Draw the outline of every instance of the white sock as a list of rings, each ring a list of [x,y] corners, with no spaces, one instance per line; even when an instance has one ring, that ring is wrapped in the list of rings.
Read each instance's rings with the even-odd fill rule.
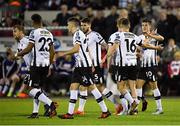
[[[48,104],[50,106],[52,102],[52,100],[47,97],[43,92],[39,97],[38,100],[43,102],[44,104]]]
[[[109,89],[105,88],[102,93],[108,100],[115,104],[117,104],[115,101],[114,95],[113,94]]]
[[[9,85],[6,84],[6,86],[5,84],[2,92],[2,94],[5,94],[7,92]]]
[[[123,112],[128,111],[128,104],[127,100],[123,97],[125,96],[120,96],[121,103],[123,107]]]
[[[74,112],[75,105],[78,97],[78,91],[76,90],[70,90],[70,100],[68,108],[68,112],[69,114],[73,114]]]
[[[40,104],[40,101],[37,99],[33,99],[33,113],[38,113]]]
[[[138,99],[137,100],[138,105],[139,104],[142,97],[142,88],[138,88],[140,89],[136,89]]]
[[[126,98],[129,102],[131,105],[134,101],[134,100],[128,91],[127,90],[124,96],[124,98]]]
[[[78,111],[82,111],[80,112],[84,111],[84,107],[86,103],[87,97],[88,93],[87,95],[87,90],[85,91],[80,91],[79,105],[78,110]]]
[[[96,88],[90,92],[94,95],[94,96],[100,107],[102,111],[103,112],[107,112],[108,110],[104,101],[101,94],[97,88]],[[99,100],[99,101],[98,102],[98,100]]]
[[[159,89],[157,88],[158,89],[154,89],[153,91],[156,103],[157,108],[158,110],[162,110],[161,97],[161,95]]]
[[[33,88],[34,89],[30,90],[29,94],[31,95],[29,96],[35,97],[38,92],[41,92],[40,96],[39,94],[38,100],[44,103],[44,104],[48,104],[50,106],[52,102],[52,100],[51,100],[42,92],[41,91],[41,89]]]

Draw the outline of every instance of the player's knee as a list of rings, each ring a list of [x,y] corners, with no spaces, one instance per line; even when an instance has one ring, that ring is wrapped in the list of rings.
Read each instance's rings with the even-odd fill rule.
[[[38,92],[42,90],[35,88],[34,88],[30,90],[29,94],[31,97],[35,97]]]
[[[93,89],[97,88],[95,84],[93,84],[88,87],[90,91],[95,90]]]
[[[79,90],[82,91],[86,91],[87,89],[87,87],[83,87],[85,86],[80,85]]]
[[[70,90],[78,90],[79,86],[79,84],[77,83],[72,83],[70,86]]]

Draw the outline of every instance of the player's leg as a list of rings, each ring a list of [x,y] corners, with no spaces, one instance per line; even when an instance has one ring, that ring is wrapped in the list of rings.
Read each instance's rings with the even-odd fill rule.
[[[96,84],[93,84],[89,86],[89,89],[95,98],[100,107],[102,111],[102,113],[100,117],[101,118],[106,118],[112,114],[108,111],[108,110],[106,105],[102,97],[102,95],[99,91],[95,85]]]
[[[111,102],[115,105],[116,112],[114,113],[116,114],[120,113],[122,110],[122,105],[118,103],[118,102],[115,97],[115,96],[112,91],[108,89],[105,85],[105,82],[103,73],[103,69],[98,67],[96,67],[94,77],[95,83],[99,91]],[[114,77],[114,80],[117,81],[117,75],[118,67],[116,66],[112,66],[112,75],[113,73],[112,77]]]
[[[123,107],[123,111],[118,115],[126,115],[128,110],[128,105],[127,100],[131,105],[134,101],[131,95],[127,89],[126,82],[126,80],[120,80],[119,82],[118,80],[117,87],[121,94],[120,97],[121,103]]]
[[[153,90],[154,97],[156,102],[157,109],[155,113],[152,114],[162,114],[163,112],[161,100],[161,94],[158,87],[157,82],[157,68],[155,67],[150,67],[152,68],[148,68],[146,72],[147,77],[152,90]]]
[[[163,114],[163,110],[161,100],[161,94],[157,85],[157,81],[153,82],[149,82],[153,91],[154,97],[156,102],[156,106],[157,108],[155,113],[152,114]]]
[[[78,110],[73,113],[79,115],[84,115],[84,106],[85,106],[88,94],[87,87],[86,87],[82,85],[80,85],[79,90],[80,95],[79,98],[79,105]]]
[[[38,102],[34,102],[38,100],[44,103],[44,104],[48,104],[50,106],[51,110],[55,110],[56,108],[56,103],[52,102],[52,100],[47,97],[41,89],[40,87],[40,83],[41,77],[42,75],[47,73],[47,70],[45,70],[42,68],[35,67],[31,67],[30,72],[30,76],[31,80],[29,84],[30,87],[32,87],[30,91],[29,90],[29,94],[32,98],[33,97],[34,104],[36,103],[40,103]],[[38,117],[38,115],[37,117],[38,113],[32,113],[30,116],[30,118],[34,118]],[[55,113],[50,114],[53,116],[57,114]],[[36,106],[35,104],[34,108]],[[38,107],[38,104],[37,105]],[[33,116],[34,115],[36,116]]]
[[[137,102],[139,105],[141,98],[142,100],[142,94],[143,96],[142,89],[142,88],[145,82],[145,80],[141,79],[137,79],[136,82],[136,88],[137,96],[138,100],[137,101],[139,102]]]
[[[59,118],[64,119],[72,119],[74,118],[73,115],[75,107],[76,101],[77,103],[78,96],[78,92],[79,86],[82,81],[82,76],[80,75],[84,72],[82,72],[82,68],[75,68],[74,71],[71,82],[72,82],[70,86],[70,97],[68,109],[68,113],[61,115],[58,116]]]

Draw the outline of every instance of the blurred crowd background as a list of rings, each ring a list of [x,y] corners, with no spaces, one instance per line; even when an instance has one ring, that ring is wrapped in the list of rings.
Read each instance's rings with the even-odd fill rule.
[[[69,36],[67,29],[62,26],[67,26],[67,19],[70,17],[76,17],[80,19],[84,17],[89,17],[92,22],[92,29],[100,33],[104,38],[107,42],[109,37],[113,32],[117,31],[116,24],[116,20],[123,17],[129,19],[131,23],[131,27],[130,31],[138,35],[142,34],[141,29],[141,20],[145,17],[149,18],[153,21],[154,30],[157,29],[157,31],[160,35],[164,36],[165,40],[161,43],[164,45],[164,50],[160,52],[157,58],[159,62],[159,69],[158,73],[159,79],[159,86],[163,96],[176,95],[180,95],[180,34],[180,0],[0,0],[0,15],[1,19],[0,24],[0,44],[4,42],[1,38],[5,38],[12,37],[12,29],[8,29],[16,24],[20,24],[26,27],[31,26],[31,21],[26,19],[25,13],[30,12],[38,11],[39,12],[47,12],[47,15],[41,17],[47,19],[43,21],[45,27],[57,27],[49,29],[53,33],[56,42],[55,47],[56,51],[62,51],[61,41],[62,43],[61,37]],[[74,56],[66,56],[66,57],[57,59],[57,60],[49,74],[49,78],[45,87],[43,88],[49,93],[55,95],[67,95],[70,82],[70,78],[74,67]],[[1,68],[9,65],[6,69],[11,68],[14,64],[12,71],[8,73],[6,77],[7,81],[1,82],[0,80],[1,85],[9,82],[9,91],[4,92],[2,86],[1,96],[15,96],[20,88],[22,83],[22,79],[27,71],[26,66],[21,62],[10,61],[9,54],[0,50],[1,55],[0,60]],[[56,13],[55,19],[48,19],[48,13],[52,12]],[[27,29],[27,36],[30,30],[31,29]],[[102,50],[105,55],[106,50],[102,49]],[[4,71],[1,69],[0,71],[1,75]],[[147,90],[146,94],[150,94]],[[13,91],[10,91],[13,87]],[[0,45],[0,49],[2,48]]]

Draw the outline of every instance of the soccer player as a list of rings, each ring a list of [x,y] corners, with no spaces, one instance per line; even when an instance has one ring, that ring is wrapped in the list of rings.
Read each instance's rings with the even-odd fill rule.
[[[87,42],[90,55],[91,58],[93,63],[94,70],[93,74],[94,78],[94,81],[97,87],[102,94],[115,105],[116,111],[116,113],[119,113],[122,109],[122,107],[116,102],[113,94],[110,90],[105,87],[104,82],[105,82],[104,79],[103,68],[103,63],[101,59],[101,46],[102,46],[106,47],[106,43],[105,41],[100,34],[96,32],[91,30],[91,23],[90,19],[86,18],[85,18],[81,20],[81,30],[85,33],[86,37],[86,42]],[[88,88],[81,85],[79,89],[80,89],[80,93],[79,104],[78,110],[73,114],[84,114],[84,107],[86,102],[87,96],[88,95],[87,90]]]
[[[34,103],[34,109],[38,110],[30,115],[30,118],[38,118],[38,111],[40,103],[38,102],[40,101],[50,106],[50,117],[52,117],[56,115],[57,113],[56,111],[57,103],[54,102],[50,99],[42,92],[41,88],[45,82],[44,82],[48,73],[49,67],[53,62],[54,52],[53,41],[53,37],[51,33],[46,29],[42,27],[42,19],[40,15],[38,14],[33,14],[31,17],[31,18],[33,22],[33,27],[36,28],[32,31],[31,32],[29,36],[29,42],[26,48],[21,51],[17,53],[16,53],[14,58],[17,59],[20,57],[22,57],[32,51],[32,59],[30,63],[30,83],[29,85],[31,88],[29,95],[32,96],[35,102]]]
[[[134,114],[134,111],[138,104],[136,90],[135,85],[136,87],[135,83],[137,72],[137,62],[136,51],[137,45],[148,48],[153,49],[161,49],[161,46],[152,46],[148,44],[143,44],[141,39],[133,33],[129,32],[130,24],[129,20],[125,18],[122,18],[117,21],[118,30],[123,32],[117,32],[113,34],[112,35],[110,38],[113,39],[114,43],[112,47],[108,51],[107,55],[108,59],[108,64],[109,64],[111,56],[118,47],[121,59],[120,57],[120,66],[122,66],[118,68],[118,89],[120,92],[122,96],[123,94],[125,99],[126,98],[129,103],[130,103],[131,107],[129,111],[129,114],[132,115]],[[128,84],[131,91],[131,96],[130,94],[127,90],[126,87],[126,80]],[[125,115],[127,113],[126,111]]]
[[[70,50],[64,53],[61,53],[57,55],[59,56],[70,55],[75,54],[76,64],[72,78],[72,82],[70,88],[70,100],[69,102],[68,113],[66,114],[58,116],[63,119],[71,119],[75,118],[73,116],[75,105],[76,102],[78,97],[78,93],[79,85],[83,85],[88,87],[91,92],[94,96],[102,111],[100,118],[106,118],[112,114],[108,111],[108,110],[100,92],[99,91],[96,87],[96,86],[93,82],[92,66],[92,62],[90,57],[87,44],[88,44],[87,41],[85,34],[80,30],[80,22],[78,19],[74,18],[70,18],[68,21],[68,25],[67,27],[70,33],[71,32],[73,35],[73,43],[74,47]]]
[[[152,114],[162,114],[163,112],[161,101],[161,95],[157,85],[157,69],[158,65],[157,56],[157,50],[147,49],[142,49],[141,53],[142,53],[140,70],[139,71],[137,82],[137,88],[138,102],[140,102],[139,99],[141,99],[142,95],[142,88],[146,80],[147,81],[148,81],[150,85],[152,90],[153,90],[154,97],[156,102],[157,109],[155,113]],[[142,30],[143,34],[139,36],[144,42],[155,46],[158,45],[158,41],[163,41],[164,39],[164,37],[156,33],[152,33],[155,32],[151,30],[152,28],[151,20],[145,19],[142,22]]]
[[[28,36],[25,36],[24,31],[24,27],[20,25],[15,25],[13,28],[13,36],[14,38],[18,43],[17,51],[19,52],[26,48],[29,42]],[[24,54],[23,59],[24,60],[26,67],[27,65],[27,71],[29,70],[30,64],[32,57],[32,55],[33,54],[29,53],[25,55]],[[20,90],[21,91],[17,93],[20,94],[22,90],[29,84],[30,79],[30,75],[28,73],[26,74],[25,75],[23,82],[23,89]],[[9,51],[11,51],[11,54],[12,52],[9,48]]]

